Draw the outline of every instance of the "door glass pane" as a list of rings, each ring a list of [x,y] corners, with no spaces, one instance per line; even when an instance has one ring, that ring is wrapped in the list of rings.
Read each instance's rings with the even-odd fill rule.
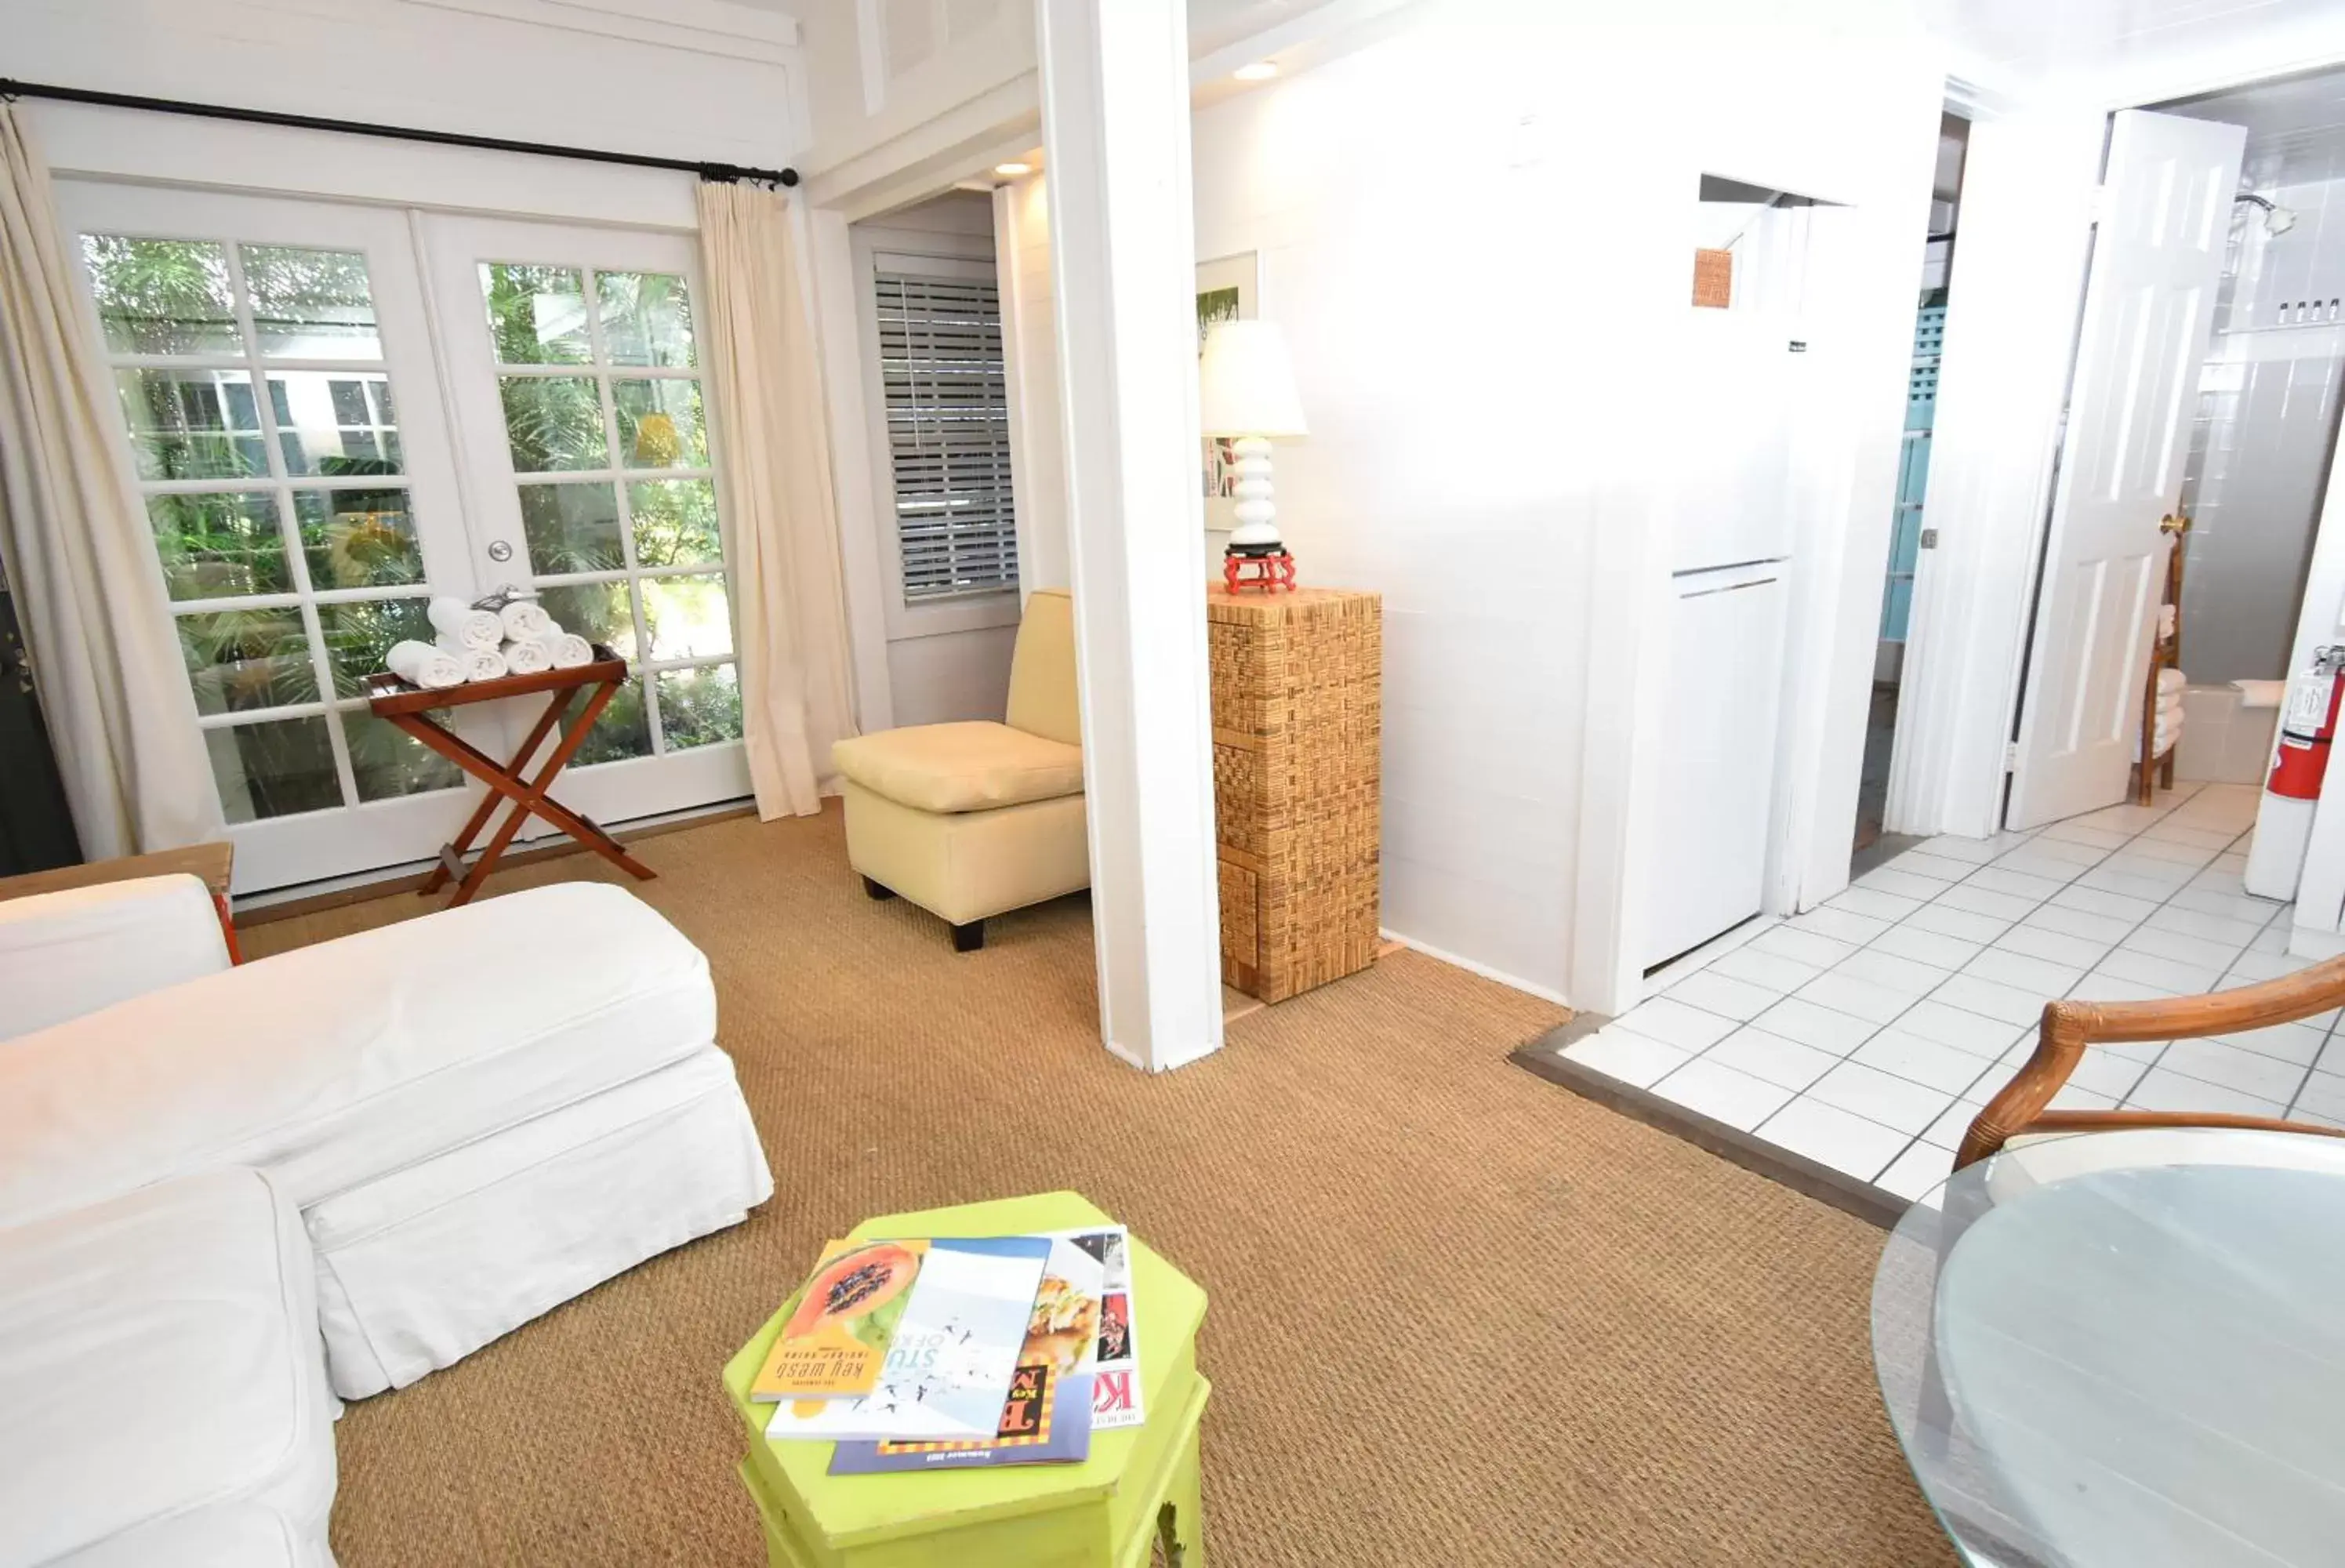
[[[273,491],[247,491],[228,493],[151,495],[147,503],[168,593],[174,600],[198,600],[286,592],[293,587]]]
[[[615,488],[609,482],[523,484],[518,488],[527,551],[533,571],[543,575],[624,570],[624,562]],[[639,513],[638,540],[642,537]]]
[[[359,796],[365,801],[390,799],[460,785],[463,779],[460,769],[388,722],[378,719],[362,708],[343,711],[341,717]],[[432,710],[430,716],[443,724],[449,718],[449,710]]]
[[[652,755],[653,751],[641,676],[620,686],[574,757],[574,766]]]
[[[321,715],[207,730],[207,744],[227,819],[231,824],[338,807],[343,804],[326,721]]]
[[[178,618],[178,631],[198,711],[208,715],[314,701],[320,694],[299,610],[290,607],[188,614]]]
[[[272,372],[268,379],[272,409],[279,429],[288,474],[340,477],[401,473],[402,462],[388,379],[378,373]]]
[[[428,617],[426,598],[411,597],[320,605],[318,612],[337,696],[363,696],[366,678],[386,669],[384,660],[391,646],[402,640],[433,641],[435,633]]]
[[[424,566],[405,489],[371,490],[300,490],[293,492],[296,515],[311,585],[318,590],[339,590],[419,583],[424,580]]]
[[[269,469],[250,377],[242,370],[122,369],[115,374],[138,476],[147,480],[236,478],[267,475]]]
[[[191,240],[140,239],[111,235],[84,235],[81,242],[107,346],[114,353],[185,355],[242,352],[223,246]]]
[[[721,563],[722,550],[714,486],[708,480],[644,481],[629,485],[628,495],[637,562],[646,568]]]
[[[702,426],[700,388],[696,379],[614,379],[612,384],[624,467],[634,468],[706,467],[709,459]]]
[[[727,655],[734,650],[724,577],[714,574],[645,580],[641,583],[644,614],[649,629],[649,657],[655,662]]]
[[[691,309],[685,279],[673,275],[654,273],[599,272],[596,276],[605,343],[610,362],[618,365],[690,369],[695,364]]]
[[[241,261],[260,350],[264,355],[294,359],[381,359],[381,348],[364,257],[350,252],[248,245],[241,247]]]
[[[585,638],[589,642],[605,644],[631,663],[639,657],[626,582],[607,582],[541,588],[539,601],[542,608],[566,631]]]
[[[502,377],[501,389],[513,468],[524,473],[608,468],[610,463],[596,380],[591,378],[553,377]]]
[[[497,360],[510,364],[585,364],[593,358],[581,274],[575,269],[503,263],[482,263],[480,272]]]
[[[669,751],[742,737],[741,704],[736,667],[729,663],[660,672],[656,675],[659,718],[666,747]]]

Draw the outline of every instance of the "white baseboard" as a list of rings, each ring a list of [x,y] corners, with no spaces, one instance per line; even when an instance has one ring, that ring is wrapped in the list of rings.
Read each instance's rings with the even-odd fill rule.
[[[1570,1007],[1568,999],[1558,991],[1529,982],[1474,960],[1444,950],[1396,931],[1384,928],[1379,934],[1386,940],[1396,942],[1412,950],[1508,986],[1560,1006]]]

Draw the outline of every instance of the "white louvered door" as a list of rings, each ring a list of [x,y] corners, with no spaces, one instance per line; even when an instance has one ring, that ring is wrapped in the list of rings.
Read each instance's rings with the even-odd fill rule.
[[[893,550],[903,603],[909,608],[1016,591],[1018,576],[1008,402],[998,285],[991,263],[884,252],[875,254],[872,280],[880,388],[888,444],[887,467],[892,481]]]

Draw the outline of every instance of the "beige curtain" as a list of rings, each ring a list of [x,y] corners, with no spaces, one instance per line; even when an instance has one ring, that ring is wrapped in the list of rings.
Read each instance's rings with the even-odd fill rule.
[[[66,240],[58,228],[47,171],[16,105],[0,105],[0,540],[82,851],[92,860],[178,846],[222,836],[225,830],[144,511],[114,455],[119,420],[108,371],[90,340],[72,281]]]
[[[829,754],[832,742],[854,733],[848,680],[848,636],[821,379],[786,199],[778,193],[742,184],[703,182],[697,189],[706,298],[703,308],[706,363],[724,419],[721,469],[727,493],[726,547],[734,586],[746,745],[761,818],[813,813],[836,783]]]

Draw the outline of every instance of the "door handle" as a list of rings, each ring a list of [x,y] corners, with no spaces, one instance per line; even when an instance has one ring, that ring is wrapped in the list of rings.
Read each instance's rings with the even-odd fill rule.
[[[2160,531],[2169,535],[2179,535],[2187,531],[2190,526],[2190,519],[2185,514],[2167,514],[2162,518],[2159,526]]]

